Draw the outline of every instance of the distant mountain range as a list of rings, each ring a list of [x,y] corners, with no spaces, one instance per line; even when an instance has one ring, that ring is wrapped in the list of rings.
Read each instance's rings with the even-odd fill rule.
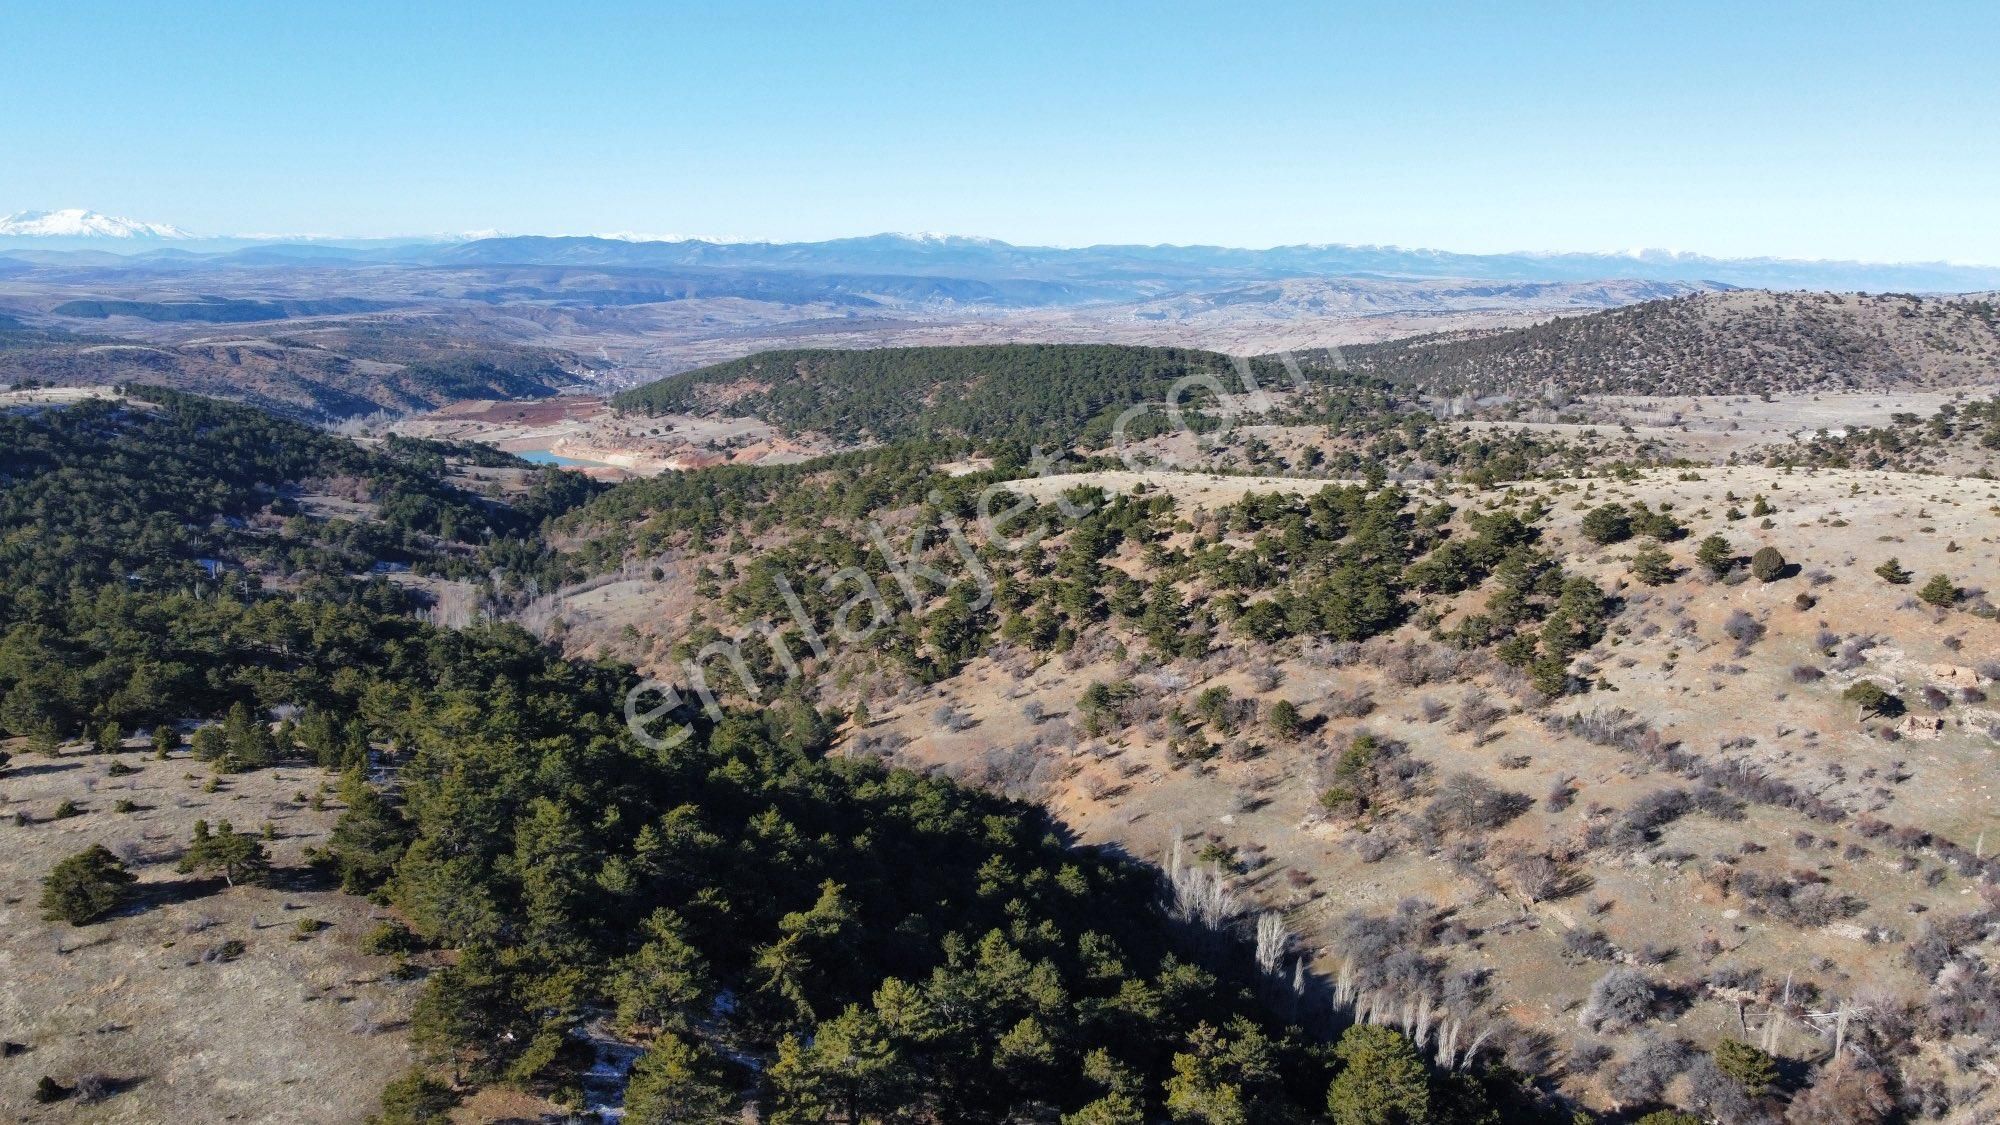
[[[149,223],[114,217],[83,209],[67,209],[54,211],[23,211],[0,218],[0,236],[34,239],[109,239],[127,240],[189,240],[196,237],[180,228],[165,224]]]
[[[376,239],[265,237],[199,237],[172,225],[137,221],[77,209],[13,214],[0,222],[0,256],[47,265],[115,264],[108,254],[137,259],[152,267],[377,264],[444,266],[544,266],[599,269],[779,271],[828,275],[928,277],[1070,288],[1076,300],[1125,299],[1226,282],[1332,277],[1410,280],[1449,278],[1501,282],[1581,282],[1616,279],[1790,289],[1934,292],[1970,292],[2000,289],[2000,266],[1716,257],[1673,252],[1469,254],[1388,246],[1306,244],[1257,249],[1194,245],[1101,245],[1078,248],[1020,246],[990,239],[954,236],[887,234],[799,243],[635,240],[629,236],[418,236]]]

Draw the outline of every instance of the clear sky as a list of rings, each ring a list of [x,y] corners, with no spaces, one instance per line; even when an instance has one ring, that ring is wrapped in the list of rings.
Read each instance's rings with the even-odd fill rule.
[[[1463,250],[1672,248],[1710,253],[2000,263],[2000,4],[1725,3],[1429,4],[810,3],[590,3],[88,4],[0,0],[0,212],[80,206],[210,233],[635,232],[791,239],[922,229],[1064,245],[1098,242],[1375,242]]]

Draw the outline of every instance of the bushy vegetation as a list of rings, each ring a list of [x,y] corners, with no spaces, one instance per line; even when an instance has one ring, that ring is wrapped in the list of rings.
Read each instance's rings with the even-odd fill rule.
[[[1935,607],[1947,608],[1957,603],[1961,592],[1949,575],[1935,574],[1919,591],[1919,597],[1925,602]]]
[[[74,926],[88,925],[109,913],[124,901],[129,887],[136,879],[122,861],[101,845],[92,846],[61,861],[44,880],[40,905],[47,920],[63,920]]]

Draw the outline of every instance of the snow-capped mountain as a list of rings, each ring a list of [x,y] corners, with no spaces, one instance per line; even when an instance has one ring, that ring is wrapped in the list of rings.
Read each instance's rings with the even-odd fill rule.
[[[593,236],[504,235],[488,230],[392,237],[294,233],[195,235],[170,224],[136,221],[83,209],[20,212],[0,219],[0,252],[19,260],[50,261],[48,255],[105,254],[184,262],[235,254],[238,264],[326,264],[340,260],[467,267],[527,265],[672,270],[758,270],[881,278],[940,278],[981,283],[1055,285],[1071,300],[1152,298],[1217,285],[1240,285],[1296,278],[1371,278],[1395,282],[1448,279],[1502,283],[1593,283],[1607,279],[1765,288],[1923,292],[1985,292],[2000,286],[2000,266],[1711,257],[1686,251],[1641,249],[1609,252],[1522,251],[1510,253],[1466,253],[1394,246],[1315,243],[1253,249],[1211,245],[1109,244],[1064,247],[1013,244],[991,238],[931,233],[887,233],[810,242],[778,242],[719,236],[677,236],[625,231]]]
[[[188,240],[196,237],[180,228],[168,224],[152,223],[111,216],[79,207],[52,211],[26,211],[14,213],[0,220],[0,235],[22,237],[68,238],[109,238],[125,240]]]

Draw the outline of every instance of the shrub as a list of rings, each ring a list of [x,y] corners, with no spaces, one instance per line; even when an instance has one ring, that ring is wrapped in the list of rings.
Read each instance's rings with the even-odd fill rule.
[[[1692,1050],[1684,1042],[1648,1033],[1625,1063],[1614,1072],[1610,1085],[1613,1096],[1626,1102],[1651,1102],[1659,1100],[1669,1082],[1688,1068]]]
[[[1638,1025],[1652,1016],[1656,1000],[1653,987],[1644,974],[1635,969],[1620,967],[1609,970],[1593,986],[1589,998],[1578,1016],[1583,1026],[1594,1031],[1621,1031]]]
[[[1740,1083],[1724,1071],[1712,1058],[1698,1056],[1692,1059],[1686,1071],[1687,1094],[1686,1104],[1700,1115],[1700,1120],[1722,1122],[1748,1122],[1760,1118],[1751,1099]]]
[[[1575,801],[1575,790],[1570,778],[1564,777],[1553,783],[1544,799],[1546,806],[1552,811],[1564,811]]]
[[[1568,1069],[1573,1073],[1588,1075],[1594,1073],[1613,1057],[1613,1049],[1607,1045],[1599,1042],[1578,1043],[1570,1052]]]
[[[1736,1080],[1750,1097],[1758,1097],[1772,1087],[1777,1077],[1775,1061],[1771,1055],[1749,1044],[1726,1036],[1717,1045],[1713,1053],[1716,1065],[1723,1073]]]
[[[1918,596],[1925,602],[1935,607],[1944,608],[1954,605],[1959,599],[1959,590],[1948,575],[1940,574],[1933,575],[1920,590]]]
[[[1283,682],[1283,672],[1276,664],[1265,663],[1252,668],[1249,675],[1254,690],[1261,692],[1268,692],[1277,688]]]
[[[1723,821],[1737,821],[1745,818],[1744,800],[1712,784],[1704,783],[1695,788],[1692,798],[1695,808],[1707,815]]]
[[[228,939],[204,952],[202,960],[212,962],[229,962],[241,957],[247,950],[247,944],[239,939]]]
[[[1694,799],[1688,791],[1676,788],[1668,788],[1654,791],[1643,796],[1620,818],[1616,826],[1616,835],[1620,845],[1635,848],[1653,839],[1659,829],[1684,816],[1694,808]]]
[[[1744,610],[1735,610],[1723,624],[1723,632],[1732,639],[1746,646],[1754,644],[1765,635],[1765,627]]]
[[[390,1082],[382,1092],[382,1113],[369,1119],[373,1125],[421,1125],[425,1123],[446,1121],[461,1099],[450,1086],[433,1078],[420,1068],[413,1068],[403,1076]]]
[[[1636,551],[1629,565],[1630,572],[1636,580],[1650,587],[1664,584],[1672,579],[1673,573],[1671,559],[1667,552],[1656,545],[1648,545]]]
[[[1903,713],[1904,707],[1901,699],[1871,681],[1862,680],[1855,683],[1843,692],[1843,698],[1849,702],[1856,704],[1864,715],[1871,714],[1889,717]]]
[[[1376,704],[1372,694],[1364,688],[1354,688],[1349,690],[1330,693],[1322,703],[1327,714],[1337,718],[1359,718],[1367,716],[1375,710]]]
[[[1362,836],[1356,840],[1355,847],[1358,856],[1365,863],[1373,864],[1387,857],[1394,850],[1392,842],[1383,834],[1370,834]]]
[[[1593,509],[1587,513],[1581,522],[1581,531],[1586,538],[1599,545],[1609,545],[1629,539],[1632,534],[1631,514],[1623,504],[1609,503]]]
[[[85,1104],[95,1104],[103,1101],[117,1091],[118,1083],[107,1075],[95,1072],[87,1072],[77,1077],[74,1092],[79,1102]]]
[[[1581,928],[1565,932],[1562,944],[1562,952],[1564,957],[1573,961],[1610,961],[1616,957],[1617,951],[1602,930],[1585,930]]]
[[[1358,813],[1365,805],[1363,799],[1352,788],[1336,784],[1322,792],[1319,798],[1319,804],[1329,812],[1338,815]]]
[[[1696,561],[1714,577],[1719,578],[1725,575],[1734,567],[1735,559],[1733,549],[1726,538],[1712,534],[1704,539],[1697,548]]]
[[[1562,867],[1549,856],[1539,852],[1521,851],[1510,857],[1505,864],[1507,873],[1521,893],[1534,902],[1556,897],[1565,886]]]
[[[101,845],[94,845],[58,863],[44,881],[40,905],[46,919],[68,921],[73,927],[89,924],[117,907],[124,900],[128,887],[137,879],[118,858]]]
[[[1872,1125],[1887,1120],[1896,1103],[1882,1074],[1871,1065],[1858,1062],[1851,1056],[1843,1055],[1832,1060],[1820,1069],[1811,1085],[1794,1098],[1786,1115],[1787,1125],[1822,1125],[1829,1122],[1839,1122],[1843,1125]]]
[[[1452,729],[1462,733],[1474,731],[1484,732],[1507,713],[1504,709],[1490,702],[1483,691],[1474,690],[1459,705]]]
[[[1500,827],[1524,811],[1532,802],[1520,794],[1502,790],[1471,773],[1457,773],[1445,779],[1426,811],[1427,818],[1442,830],[1479,831]]]
[[[1303,728],[1303,719],[1297,707],[1289,701],[1280,699],[1271,704],[1268,712],[1267,721],[1273,733],[1283,738],[1296,738]]]
[[[1912,579],[1913,573],[1903,568],[1897,558],[1892,557],[1876,568],[1874,572],[1890,584],[1899,585],[1908,584]]]
[[[1762,547],[1752,555],[1750,564],[1752,576],[1761,582],[1775,581],[1785,573],[1788,564],[1782,554],[1773,547]]]
[[[1686,534],[1685,527],[1666,510],[1656,512],[1647,507],[1642,501],[1632,504],[1631,525],[1634,534],[1650,537],[1661,542],[1670,542],[1680,539]]]

